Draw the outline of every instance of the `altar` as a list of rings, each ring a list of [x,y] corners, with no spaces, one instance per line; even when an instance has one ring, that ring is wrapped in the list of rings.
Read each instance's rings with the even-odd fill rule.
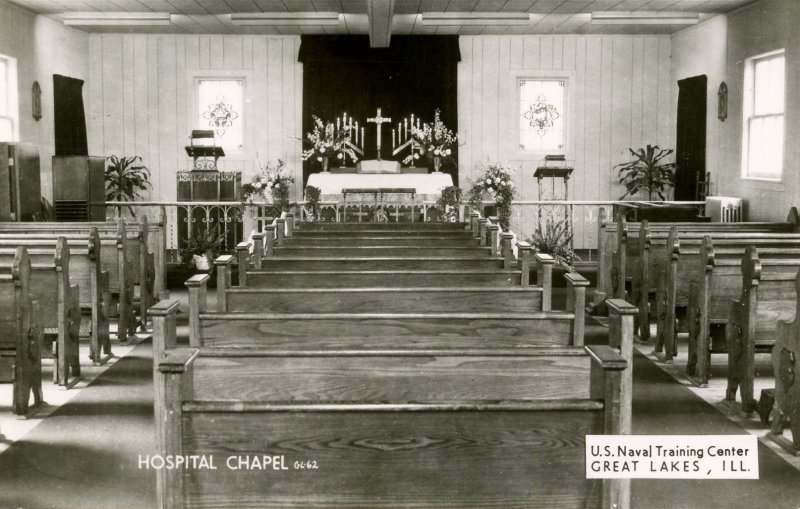
[[[342,190],[352,188],[368,189],[395,188],[412,188],[416,189],[415,199],[421,201],[435,201],[443,188],[453,185],[452,177],[447,173],[436,172],[427,174],[407,173],[368,174],[362,173],[335,173],[326,172],[310,174],[307,185],[321,189],[321,201],[334,201],[343,199]]]

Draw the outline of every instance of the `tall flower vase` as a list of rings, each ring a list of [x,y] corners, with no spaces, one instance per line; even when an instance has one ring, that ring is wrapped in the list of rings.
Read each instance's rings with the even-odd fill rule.
[[[436,172],[440,172],[441,164],[441,156],[435,156],[433,157],[433,161],[434,171]]]
[[[324,172],[328,172],[329,168],[329,158],[327,157],[323,157],[322,160],[322,171]]]

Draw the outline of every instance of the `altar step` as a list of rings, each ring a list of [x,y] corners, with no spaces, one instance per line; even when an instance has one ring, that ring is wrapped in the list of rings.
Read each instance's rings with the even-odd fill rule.
[[[295,245],[291,246],[283,246],[274,248],[274,257],[322,257],[341,258],[350,257],[354,258],[371,257],[449,257],[455,260],[460,260],[464,258],[490,257],[491,253],[490,248],[477,246],[452,246],[448,247],[416,246],[396,246],[374,245],[352,246],[306,246]],[[267,261],[273,259],[268,257]]]
[[[422,270],[445,269],[461,270],[482,269],[499,269],[503,267],[503,257],[479,256],[465,256],[458,257],[450,256],[401,257],[403,256],[350,257],[272,256],[263,259],[261,269],[286,270],[304,270],[308,271],[317,270],[333,271],[340,270]]]
[[[445,222],[393,223],[363,222],[316,222],[312,223],[306,222],[296,223],[296,227],[295,231],[323,231],[327,232],[346,231],[362,231],[366,230],[387,231],[465,231],[466,224],[462,222],[454,223]]]
[[[263,346],[289,342],[293,345],[315,343],[321,349],[323,338],[347,338],[359,345],[369,342],[389,348],[396,348],[399,341],[412,344],[420,338],[440,338],[439,345],[464,342],[476,344],[483,341],[494,346],[502,346],[499,341],[510,341],[539,346],[568,344],[571,340],[571,328],[574,317],[573,313],[559,312],[492,313],[488,312],[456,313],[300,313],[285,314],[267,313],[238,313],[224,313],[200,314],[203,341],[206,346],[223,346],[234,337],[237,346]]]
[[[461,313],[471,312],[479,309],[484,312],[531,312],[541,309],[543,289],[536,287],[523,288],[519,287],[479,288],[449,286],[445,287],[419,287],[397,288],[384,286],[377,288],[334,289],[330,288],[298,288],[286,289],[264,288],[234,288],[227,291],[227,303],[228,309],[244,312],[298,313],[309,312],[309,303],[313,301],[313,311],[321,313],[375,313],[390,310],[395,313],[419,313],[423,312],[444,313],[448,312]]]
[[[387,287],[395,288],[416,287],[439,287],[448,286],[478,288],[487,287],[512,287],[520,285],[520,271],[497,268],[465,270],[450,268],[446,269],[420,270],[352,270],[282,270],[266,269],[249,271],[247,277],[247,287],[289,288],[352,288]]]
[[[314,230],[305,230],[307,229],[294,230],[291,238],[312,238],[336,236],[342,238],[361,238],[384,237],[389,236],[397,238],[418,238],[422,237],[427,238],[434,237],[438,238],[465,239],[473,239],[474,237],[471,232],[464,230],[446,230],[424,229],[397,229],[389,230],[372,228],[360,230],[355,229],[349,230],[330,230],[326,229]]]
[[[470,236],[434,235],[389,235],[382,233],[372,235],[344,236],[339,235],[333,236],[328,235],[310,236],[295,236],[284,239],[282,247],[317,246],[333,247],[342,246],[371,246],[375,245],[384,246],[413,247],[457,247],[461,246],[472,247],[479,247],[479,240]]]

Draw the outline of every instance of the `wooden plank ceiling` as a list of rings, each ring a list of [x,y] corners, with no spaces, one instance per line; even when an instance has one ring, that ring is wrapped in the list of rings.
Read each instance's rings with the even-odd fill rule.
[[[654,11],[700,13],[701,19],[732,11],[754,0],[7,0],[28,10],[60,20],[62,14],[72,12],[107,12],[111,13],[166,12],[171,14],[171,24],[166,26],[102,26],[80,27],[81,30],[94,32],[264,34],[366,34],[375,29],[368,16],[368,12],[379,12],[386,17],[386,9],[375,9],[373,4],[387,4],[394,13],[391,24],[391,34],[457,34],[470,35],[566,33],[670,33],[680,29],[683,25],[639,25],[635,24],[599,25],[590,23],[590,13],[597,11]],[[263,12],[337,12],[342,14],[340,25],[272,26],[238,26],[231,22],[231,13],[258,13]],[[473,13],[491,13],[508,12],[533,14],[530,24],[518,26],[498,26],[477,24],[437,26],[423,25],[421,15],[428,12]],[[368,3],[374,7],[368,10]]]

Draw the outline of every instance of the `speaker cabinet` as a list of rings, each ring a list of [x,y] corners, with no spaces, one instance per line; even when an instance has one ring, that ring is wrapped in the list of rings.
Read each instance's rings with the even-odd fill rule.
[[[25,143],[9,143],[1,142],[0,147],[0,221],[31,221],[37,219],[41,209],[40,164],[38,149],[36,145]]]
[[[91,205],[91,203],[101,203],[105,201],[105,158],[88,156],[53,156],[53,186],[55,217],[56,221],[104,221],[106,214],[104,205]]]

